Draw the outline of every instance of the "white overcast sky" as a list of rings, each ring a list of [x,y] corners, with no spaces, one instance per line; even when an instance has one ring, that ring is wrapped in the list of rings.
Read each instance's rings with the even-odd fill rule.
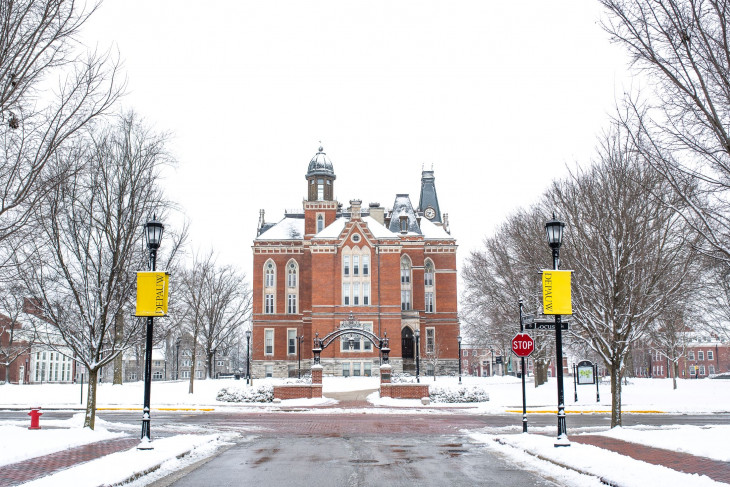
[[[421,166],[434,167],[441,211],[450,214],[452,234],[458,239],[460,261],[518,207],[532,204],[553,178],[565,175],[568,166],[591,159],[597,135],[606,127],[615,102],[628,84],[627,58],[621,48],[611,44],[597,21],[603,13],[595,0],[537,1],[350,1],[256,1],[106,0],[84,30],[83,42],[103,49],[113,46],[120,53],[129,88],[122,106],[135,109],[157,130],[171,133],[170,147],[179,164],[164,180],[169,196],[180,204],[192,225],[191,249],[216,249],[220,263],[233,264],[251,274],[251,245],[255,235],[259,209],[266,209],[266,221],[279,221],[285,209],[300,209],[306,190],[304,175],[320,140],[335,167],[335,197],[346,206],[353,197],[391,207],[396,193],[409,193],[415,206],[418,202]]]

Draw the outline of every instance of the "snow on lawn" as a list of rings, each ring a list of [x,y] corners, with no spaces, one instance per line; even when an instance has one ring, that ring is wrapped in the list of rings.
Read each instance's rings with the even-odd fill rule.
[[[20,425],[14,425],[19,422],[6,421],[0,422],[0,436],[4,441],[0,443],[0,466],[18,462],[31,458],[67,449],[73,447],[117,437],[125,436],[124,433],[106,431],[105,422],[97,418],[94,431],[83,427],[84,413],[79,413],[66,420],[49,420],[45,421],[41,418],[42,423],[41,430],[28,430],[29,421],[25,421]]]
[[[730,426],[720,425],[705,426],[665,425],[658,429],[641,426],[617,428],[602,432],[595,432],[590,434],[597,434],[630,442],[681,452],[725,462],[730,461],[730,452],[726,447],[727,439],[730,435]]]
[[[679,380],[678,390],[672,390],[672,379],[630,379],[622,391],[624,412],[647,412],[708,413],[727,412],[730,408],[730,380],[695,379]],[[218,380],[197,380],[194,384],[194,394],[188,394],[189,381],[156,381],[151,384],[151,403],[153,408],[183,408],[200,409],[228,407],[268,407],[272,404],[238,403],[227,403],[215,400],[218,393],[222,388],[248,388],[244,380],[222,379]],[[46,408],[83,408],[80,400],[81,388],[78,384],[45,384],[41,385],[0,385],[0,407],[24,408],[34,406]],[[522,410],[521,380],[511,376],[482,378],[463,377],[464,386],[476,385],[484,388],[489,395],[489,401],[484,403],[467,403],[469,411],[480,414]],[[578,402],[574,401],[572,378],[566,376],[565,385],[566,408],[568,412],[608,412],[611,406],[610,384],[606,381],[600,384],[600,402],[596,402],[596,387],[591,385],[578,386]],[[142,408],[144,384],[139,381],[121,385],[99,384],[97,402],[99,408]],[[533,412],[556,410],[556,383],[554,379],[535,389],[532,378],[528,378],[526,390],[528,408]],[[323,394],[360,390],[378,389],[378,377],[323,377]],[[435,384],[441,387],[458,387],[458,377],[421,377],[421,384]],[[293,403],[285,400],[282,405],[314,406],[328,404],[327,399]],[[284,384],[284,379],[254,379],[253,385],[270,384]],[[387,405],[412,406],[421,405],[416,401],[398,400],[403,402],[394,404],[387,400]],[[84,390],[84,406],[86,397],[86,384]]]
[[[713,480],[705,476],[683,473],[661,466],[654,465],[639,461],[623,455],[589,445],[584,445],[573,442],[571,446],[556,448],[553,437],[533,434],[495,435],[473,433],[469,436],[474,440],[485,444],[487,448],[500,452],[517,464],[527,469],[534,470],[559,479],[563,484],[580,486],[589,485],[620,485],[624,487],[644,487],[648,485],[681,485],[685,487],[706,487],[728,485]],[[568,471],[559,465],[589,473],[598,478],[592,479],[584,475],[574,478],[568,475]],[[602,479],[603,483],[597,480]]]

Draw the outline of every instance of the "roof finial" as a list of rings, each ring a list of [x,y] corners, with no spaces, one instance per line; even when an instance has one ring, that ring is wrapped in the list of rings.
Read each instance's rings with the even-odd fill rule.
[[[318,150],[320,153],[324,151],[323,150],[322,142],[320,139],[319,144],[320,144]]]

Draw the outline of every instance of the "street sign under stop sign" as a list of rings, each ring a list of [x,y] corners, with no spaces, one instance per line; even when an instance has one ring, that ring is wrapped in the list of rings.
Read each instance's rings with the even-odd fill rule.
[[[511,342],[512,346],[512,351],[519,357],[526,357],[530,355],[534,350],[534,339],[527,334],[523,333],[519,333],[513,338]]]

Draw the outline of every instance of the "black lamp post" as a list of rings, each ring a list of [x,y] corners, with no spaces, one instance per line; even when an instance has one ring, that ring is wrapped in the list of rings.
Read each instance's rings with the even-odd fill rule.
[[[247,375],[246,379],[248,385],[250,382],[250,353],[251,347],[250,349],[251,330],[248,330],[244,333],[246,334],[247,344],[247,367],[246,372],[247,370]]]
[[[301,346],[304,340],[304,336],[302,335],[297,337],[298,343],[297,342],[298,362],[298,378],[301,379]]]
[[[462,382],[462,365],[461,360],[462,362],[461,353],[461,346],[462,340],[461,336],[457,336],[458,348],[458,355],[459,357],[458,361],[459,377],[459,384],[463,383]]]
[[[571,446],[567,436],[567,428],[564,401],[563,372],[562,335],[562,328],[561,315],[556,314],[555,319],[556,341],[556,363],[558,398],[558,434],[555,446]],[[546,233],[548,244],[552,251],[553,263],[553,270],[559,270],[559,254],[563,236],[565,224],[557,219],[553,213],[553,218],[545,224]]]
[[[150,419],[150,408],[152,361],[153,329],[153,317],[148,315],[146,331],[145,369],[144,400],[143,409],[142,430],[141,437],[142,443],[138,449],[153,449],[149,444],[151,440]],[[144,225],[144,234],[146,239],[149,252],[149,267],[151,271],[155,271],[157,250],[159,249],[164,227],[162,223],[156,220],[156,216],[153,214],[153,218]]]
[[[420,332],[417,328],[414,333],[416,344],[416,377],[417,383],[420,383],[420,349],[419,351],[420,343]]]

